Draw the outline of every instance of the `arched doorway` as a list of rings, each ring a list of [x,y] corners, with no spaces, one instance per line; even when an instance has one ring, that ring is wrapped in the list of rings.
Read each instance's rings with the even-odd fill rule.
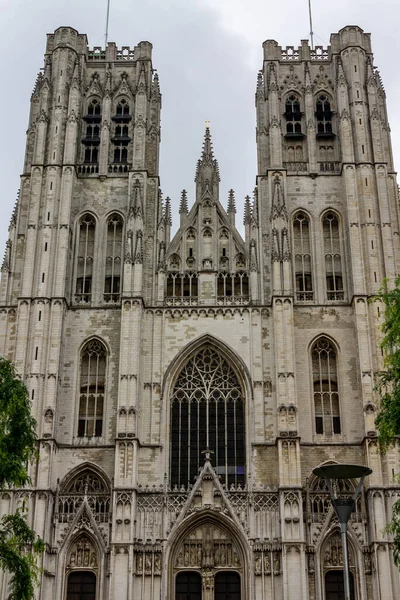
[[[326,572],[325,577],[325,600],[345,600],[344,589],[344,574],[343,570],[332,570]],[[353,575],[350,571],[349,575],[350,591],[350,600],[354,600],[354,580]]]
[[[215,578],[214,589],[214,600],[241,600],[241,586],[240,577],[239,573],[232,571],[223,571],[216,574]]]
[[[66,600],[96,600],[96,576],[93,572],[87,571],[74,571],[68,576],[67,591],[67,595]]]
[[[202,581],[200,573],[192,571],[186,572],[181,572],[177,574],[176,581],[176,587],[175,600],[202,600]]]
[[[171,557],[172,576],[171,580],[172,586],[171,598],[175,600],[240,600],[246,597],[246,591],[243,587],[242,577],[246,571],[244,564],[245,559],[241,545],[236,537],[221,522],[210,519],[199,524],[179,537],[179,542],[175,547]]]

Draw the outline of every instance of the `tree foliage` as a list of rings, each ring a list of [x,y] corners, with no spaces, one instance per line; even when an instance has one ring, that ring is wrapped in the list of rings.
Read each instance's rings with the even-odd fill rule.
[[[384,454],[391,447],[395,445],[400,434],[400,276],[395,279],[395,285],[394,289],[389,289],[386,280],[375,300],[381,300],[385,307],[385,315],[382,330],[384,336],[381,342],[381,347],[384,353],[384,370],[378,374],[377,390],[380,398],[379,412],[375,422],[378,429],[378,437],[380,449]],[[393,555],[396,566],[400,569],[400,501],[396,501],[392,508],[392,518],[385,531],[393,536]]]
[[[0,357],[0,490],[11,488],[20,488],[30,482],[27,465],[36,455],[36,445],[37,439],[35,431],[36,423],[31,414],[28,393],[25,385],[17,375],[14,366],[8,361]],[[34,596],[34,585],[38,578],[39,571],[36,562],[36,556],[44,550],[44,543],[29,526],[27,520],[27,513],[24,506],[18,508],[15,514],[3,515],[0,521],[0,568],[11,572],[10,591],[9,600],[31,600]]]
[[[377,387],[380,398],[380,405],[376,423],[379,432],[378,437],[380,448],[384,452],[394,445],[398,436],[400,436],[400,276],[395,279],[395,285],[394,289],[388,289],[386,280],[376,299],[382,301],[385,307],[385,315],[382,329],[384,336],[381,342],[381,347],[384,352],[384,364],[385,370],[379,373]]]

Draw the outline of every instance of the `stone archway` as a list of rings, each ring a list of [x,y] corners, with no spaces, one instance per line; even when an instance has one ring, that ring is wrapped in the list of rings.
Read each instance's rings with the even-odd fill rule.
[[[172,579],[173,589],[170,598],[176,598],[175,580],[179,574],[196,572],[201,576],[202,592],[202,600],[214,600],[216,576],[220,573],[236,573],[240,586],[238,598],[244,598],[244,592],[243,577],[245,569],[243,552],[238,543],[222,525],[206,521],[191,529],[188,533],[180,537],[171,556]]]

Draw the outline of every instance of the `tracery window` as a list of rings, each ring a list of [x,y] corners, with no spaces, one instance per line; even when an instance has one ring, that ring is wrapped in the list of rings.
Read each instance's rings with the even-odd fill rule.
[[[341,433],[337,369],[337,360],[336,351],[332,343],[326,338],[322,337],[317,340],[313,346],[312,351],[312,369],[313,385],[315,420],[315,429],[317,434],[322,434],[329,435]]]
[[[226,304],[231,302],[235,303],[239,303],[247,302],[249,298],[249,282],[247,273],[238,271],[234,273],[222,272],[219,273],[217,279],[217,300],[219,304]]]
[[[108,517],[110,510],[110,492],[108,487],[98,474],[90,470],[86,470],[80,473],[65,485],[61,486],[61,492],[58,499],[58,503],[57,512],[59,516],[59,521],[63,523],[68,523],[74,519],[84,500],[86,498],[93,515],[97,522],[107,522]],[[75,566],[85,566],[79,564]]]
[[[128,161],[128,148],[131,138],[129,135],[129,129],[131,118],[129,103],[125,99],[121,99],[116,106],[116,112],[112,119],[115,124],[114,127],[114,135],[112,139],[113,147],[113,163],[117,163],[125,165]]]
[[[189,360],[179,375],[174,386],[171,402],[171,445],[170,478],[172,486],[187,486],[192,484],[204,462],[203,452],[208,448],[211,452],[211,462],[220,478],[222,483],[231,486],[245,485],[245,452],[244,401],[241,386],[233,369],[219,353],[210,347],[203,347]]]
[[[303,212],[299,212],[294,215],[293,222],[293,247],[296,299],[299,301],[313,300],[314,296],[313,287],[310,237],[310,224],[308,216]]]
[[[285,106],[286,132],[287,135],[301,135],[301,119],[300,104],[299,100],[297,96],[292,94],[286,99]]]
[[[90,304],[92,297],[92,284],[94,256],[95,232],[96,226],[94,216],[87,214],[80,219],[78,230],[76,280],[75,293],[75,301],[84,304]]]
[[[107,222],[107,236],[106,255],[105,270],[104,293],[104,301],[108,303],[118,302],[120,298],[121,275],[122,255],[123,221],[119,215],[115,214],[110,216]]]
[[[89,101],[87,113],[83,118],[85,124],[84,129],[85,133],[82,142],[84,146],[84,163],[89,164],[97,164],[99,152],[100,136],[101,108],[100,102],[95,98]]]
[[[166,302],[176,304],[184,303],[188,299],[197,299],[198,295],[198,278],[197,274],[189,271],[184,273],[176,272],[170,272],[167,276],[167,281]]]
[[[84,348],[81,355],[80,372],[80,398],[79,402],[78,437],[98,437],[102,435],[106,370],[106,358],[107,356],[105,348],[101,342],[97,340],[91,340]]]
[[[311,519],[313,523],[319,523],[324,521],[328,513],[332,508],[331,498],[328,486],[325,479],[321,478],[317,478],[310,487],[309,496],[310,504],[307,508],[311,515]],[[347,479],[342,480],[337,480],[335,484],[343,497],[353,498],[356,486],[353,480]],[[358,496],[351,517],[351,522],[362,522],[362,501],[361,496]]]
[[[344,292],[342,266],[341,246],[340,235],[339,220],[337,215],[330,211],[323,216],[323,236],[325,263],[326,286],[327,296],[327,300],[344,300]]]
[[[332,136],[332,113],[330,104],[329,100],[326,95],[321,95],[317,98],[316,105],[317,131],[317,134],[322,137],[322,136],[327,135]]]

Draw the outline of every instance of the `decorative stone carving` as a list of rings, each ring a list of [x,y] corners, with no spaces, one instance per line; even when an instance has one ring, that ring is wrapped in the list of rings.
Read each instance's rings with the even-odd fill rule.
[[[71,548],[67,562],[67,567],[71,569],[78,568],[97,568],[97,554],[94,546],[87,536],[82,535],[74,543]]]
[[[176,555],[175,568],[187,567],[210,570],[217,568],[241,568],[240,553],[234,542],[225,531],[215,526],[204,525],[193,531],[184,539]]]

